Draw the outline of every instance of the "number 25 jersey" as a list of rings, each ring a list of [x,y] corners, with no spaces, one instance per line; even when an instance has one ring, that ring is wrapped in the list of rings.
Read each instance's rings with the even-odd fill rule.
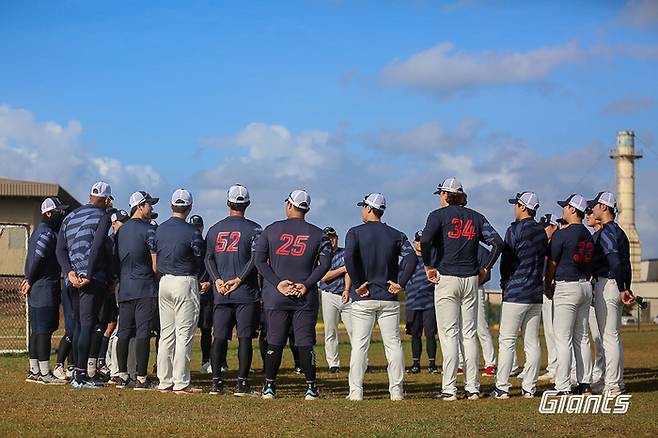
[[[265,309],[288,310],[314,310],[318,308],[318,302],[317,283],[329,269],[331,264],[331,246],[329,240],[320,228],[307,222],[300,218],[291,218],[275,222],[265,228],[258,240],[254,249],[256,266],[264,278],[263,287],[263,303]],[[277,285],[284,280],[289,280],[295,283],[303,283],[307,289],[306,294],[299,298],[285,296],[277,290]]]

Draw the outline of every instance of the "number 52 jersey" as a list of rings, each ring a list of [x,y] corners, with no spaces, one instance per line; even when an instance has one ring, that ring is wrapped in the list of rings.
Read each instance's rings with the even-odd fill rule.
[[[264,278],[263,287],[263,303],[265,309],[286,310],[316,310],[319,305],[318,301],[317,284],[329,269],[331,264],[331,246],[329,240],[320,228],[307,222],[300,218],[291,218],[275,222],[265,228],[258,240],[254,249],[256,266]],[[301,297],[286,297],[277,290],[277,285],[284,280],[289,280],[295,283],[303,283],[308,291]]]
[[[240,216],[230,216],[214,224],[208,231],[206,238],[206,250],[205,263],[206,269],[211,278],[215,293],[214,304],[243,304],[258,301],[260,297],[257,276],[252,251],[256,241],[261,232],[261,226],[255,222]],[[214,282],[218,279],[227,281],[240,277],[241,283],[237,289],[228,295],[222,295],[217,292]]]

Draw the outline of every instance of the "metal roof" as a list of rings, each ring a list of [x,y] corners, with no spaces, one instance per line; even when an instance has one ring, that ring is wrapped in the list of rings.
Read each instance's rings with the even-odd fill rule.
[[[15,197],[42,198],[56,196],[65,203],[75,208],[81,205],[77,200],[58,184],[54,183],[40,182],[0,178],[0,197]]]

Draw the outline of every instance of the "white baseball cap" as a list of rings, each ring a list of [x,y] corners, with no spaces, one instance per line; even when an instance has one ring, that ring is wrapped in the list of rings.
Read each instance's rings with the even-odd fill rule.
[[[111,187],[108,183],[101,181],[94,183],[90,191],[90,195],[104,198],[108,198],[114,200],[112,196]]]
[[[386,210],[386,200],[384,196],[380,193],[372,193],[365,196],[363,201],[358,202],[356,205],[362,207],[366,205],[379,210]]]
[[[293,190],[289,195],[285,201],[290,203],[294,206],[303,210],[309,210],[311,203],[311,198],[309,194],[304,190]]]
[[[443,191],[445,192],[458,193],[464,193],[463,187],[460,181],[453,177],[444,180],[437,188],[434,194],[438,194]]]
[[[159,198],[155,198],[151,196],[148,192],[142,191],[137,191],[130,196],[129,203],[130,208],[132,208],[140,205],[143,203],[148,203],[152,205],[158,204]]]
[[[193,202],[193,198],[191,193],[185,189],[177,189],[172,195],[171,200],[171,204],[175,206],[182,206],[184,207],[191,206]]]
[[[41,213],[44,214],[53,210],[57,210],[64,211],[70,206],[62,204],[58,197],[51,197],[44,200],[41,205]]]
[[[610,192],[599,192],[593,200],[587,201],[588,207],[593,208],[597,204],[602,204],[616,210],[617,205],[615,196]]]
[[[522,192],[518,193],[514,199],[510,199],[507,201],[511,204],[519,204],[531,210],[536,211],[539,207],[539,203],[538,196],[533,192],[529,192],[525,191],[527,192]]]
[[[584,213],[587,208],[587,202],[584,197],[578,194],[572,194],[564,201],[559,201],[556,203],[561,207],[571,206]]]
[[[232,203],[241,204],[250,202],[250,196],[247,188],[239,184],[237,184],[230,187],[227,192],[227,200]]]

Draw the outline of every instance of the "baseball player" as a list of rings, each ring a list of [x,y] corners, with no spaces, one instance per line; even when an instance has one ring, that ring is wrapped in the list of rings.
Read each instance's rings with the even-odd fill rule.
[[[200,368],[200,372],[207,374],[212,373],[212,369],[210,361],[211,349],[212,344],[213,294],[211,288],[210,278],[204,264],[199,275],[200,311],[198,324],[201,334],[200,344],[202,355],[202,359]],[[203,218],[199,215],[191,215],[188,222],[196,227],[203,236],[204,224]],[[205,245],[204,247],[204,259],[205,257]]]
[[[594,247],[595,305],[596,317],[603,340],[603,347],[605,362],[604,393],[613,396],[619,395],[625,391],[623,376],[624,357],[621,336],[621,312],[624,304],[631,304],[634,300],[634,296],[631,290],[631,273],[629,241],[625,233],[614,220],[616,216],[616,200],[613,194],[609,192],[599,192],[593,200],[587,202],[592,211],[593,217],[600,222],[602,228],[594,236]]]
[[[330,373],[337,373],[340,369],[338,334],[338,322],[342,320],[350,340],[352,324],[349,292],[351,285],[351,280],[346,270],[344,258],[345,250],[338,246],[338,236],[334,227],[326,227],[324,231],[331,243],[332,252],[331,267],[322,279],[318,285],[321,297],[325,339],[325,354]]]
[[[28,250],[25,265],[25,277],[21,289],[22,295],[27,295],[30,326],[30,332],[28,352],[29,356],[29,373],[25,381],[52,385],[63,385],[67,381],[56,377],[51,373],[49,364],[52,333],[58,328],[59,316],[59,302],[61,294],[60,281],[61,269],[57,261],[55,252],[57,237],[67,206],[62,204],[60,200],[56,198],[45,198],[41,206],[42,220],[31,235],[28,244]]]
[[[316,385],[316,364],[313,346],[315,342],[315,326],[317,321],[318,303],[317,283],[329,270],[331,263],[331,249],[329,240],[320,228],[305,221],[305,217],[310,209],[311,199],[305,190],[295,190],[290,193],[285,202],[286,220],[275,222],[264,229],[254,248],[256,268],[264,278],[263,287],[263,299],[267,322],[267,333],[268,349],[266,357],[266,382],[261,396],[265,399],[273,399],[276,394],[276,378],[281,362],[282,353],[291,325],[294,331],[295,344],[299,351],[301,367],[306,377],[307,389],[305,396],[306,401],[319,399],[320,395]]]
[[[154,301],[157,295],[155,288],[156,284],[156,263],[155,250],[156,229],[150,224],[153,207],[159,200],[143,190],[132,193],[129,202],[131,217],[122,227],[116,238],[116,254],[120,268],[119,290],[118,294],[119,314],[117,356],[119,373],[115,380],[117,388],[132,387],[136,390],[154,389],[154,385],[147,380],[150,345],[150,327],[154,309]],[[128,360],[129,346],[131,338],[135,338],[136,369],[137,381],[132,383],[128,373]]]
[[[535,217],[540,204],[536,193],[527,191],[518,194],[508,201],[514,205],[515,220],[506,231],[500,269],[503,298],[499,336],[499,365],[496,376],[496,387],[491,394],[495,399],[508,399],[511,386],[509,380],[516,344],[517,333],[520,328],[524,335],[524,347],[526,358],[521,394],[528,399],[534,397],[541,361],[541,349],[539,339],[539,329],[542,307],[544,263],[547,251],[547,236],[542,225],[536,222]]]
[[[561,395],[571,395],[571,376],[572,350],[575,357],[578,386],[577,393],[582,394],[591,393],[592,360],[587,327],[592,296],[592,286],[590,282],[592,271],[591,263],[594,250],[594,246],[591,234],[583,224],[587,203],[581,195],[573,194],[564,201],[557,201],[563,209],[565,225],[552,236],[545,279],[546,295],[553,300],[553,324],[557,354],[557,365],[555,379],[555,389]]]
[[[602,390],[604,386],[605,364],[605,360],[603,352],[603,341],[596,317],[595,306],[595,298],[593,298],[590,310],[588,324],[594,347],[595,356],[594,357],[592,377],[592,389]],[[595,236],[598,236],[597,232],[602,228],[600,222],[594,217],[592,209],[588,206],[586,210],[586,217],[587,225],[594,230]]]
[[[404,396],[403,386],[404,372],[404,356],[400,335],[400,306],[397,295],[403,290],[413,273],[417,263],[417,258],[406,236],[401,232],[381,222],[386,206],[385,197],[379,193],[371,193],[356,205],[361,207],[361,218],[364,223],[349,230],[346,236],[345,261],[348,273],[353,282],[352,293],[352,345],[349,378],[349,399],[354,401],[363,400],[363,381],[367,366],[367,356],[375,321],[379,326],[388,364],[389,393],[391,400],[402,400]],[[404,258],[404,272],[398,281],[400,257]]]
[[[415,233],[414,240],[412,244],[416,255],[416,265],[413,273],[405,288],[406,333],[411,336],[412,358],[412,366],[407,369],[407,373],[416,374],[420,372],[420,358],[422,351],[422,334],[425,332],[427,353],[429,363],[428,372],[432,374],[437,373],[436,360],[437,343],[436,339],[437,329],[436,314],[434,308],[434,284],[428,281],[422,261],[422,255],[420,249],[420,238],[422,234],[422,230]],[[400,265],[401,277],[406,269],[404,258]]]
[[[465,381],[466,399],[475,400],[480,397],[479,384],[479,353],[476,337],[477,313],[477,289],[499,257],[503,243],[501,238],[483,215],[471,209],[465,207],[466,197],[461,183],[456,178],[448,178],[439,185],[435,194],[439,195],[441,208],[430,213],[421,237],[421,250],[428,280],[435,284],[435,306],[439,331],[439,338],[443,355],[443,373],[442,390],[435,398],[450,401],[457,400],[456,376],[458,365],[459,336],[461,331],[464,341],[465,355]],[[481,268],[477,257],[480,240],[491,247],[490,257],[485,266]]]
[[[161,275],[159,286],[160,338],[157,355],[157,372],[159,381],[158,390],[162,392],[172,391],[178,394],[200,393],[200,389],[191,386],[190,371],[190,357],[194,334],[198,321],[200,305],[199,301],[198,276],[203,264],[203,239],[200,232],[192,225],[186,222],[193,205],[193,196],[187,189],[178,189],[172,194],[171,202],[172,217],[157,227],[155,235],[155,245],[157,270]]]
[[[111,222],[107,209],[112,206],[111,186],[101,181],[93,185],[90,192],[89,203],[73,211],[64,220],[57,241],[57,258],[61,267],[72,287],[69,291],[76,325],[73,340],[76,362],[72,383],[75,388],[94,388],[102,386],[87,377],[87,364],[92,335],[97,324],[99,311],[107,289],[107,266],[100,261],[105,257],[106,241]]]
[[[262,230],[260,225],[244,217],[245,213],[250,204],[250,196],[247,188],[241,185],[232,185],[227,192],[227,200],[228,216],[211,227],[206,237],[205,265],[210,277],[214,292],[213,324],[215,337],[212,347],[212,364],[213,384],[210,394],[221,394],[225,392],[221,361],[226,358],[226,348],[234,326],[237,326],[239,368],[237,381],[233,394],[237,396],[255,396],[260,395],[251,389],[248,380],[253,354],[252,340],[256,335],[260,306],[260,294],[252,249]]]

